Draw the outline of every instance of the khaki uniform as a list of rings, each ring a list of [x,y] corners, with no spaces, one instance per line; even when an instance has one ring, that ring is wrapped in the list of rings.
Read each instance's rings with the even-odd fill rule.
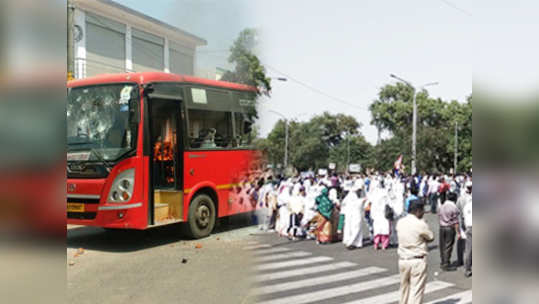
[[[400,293],[400,304],[419,304],[423,303],[424,292],[427,279],[427,243],[434,240],[434,235],[425,221],[418,219],[414,214],[409,214],[398,221],[396,228],[398,234],[399,244],[398,250],[399,260],[399,271],[401,276]]]

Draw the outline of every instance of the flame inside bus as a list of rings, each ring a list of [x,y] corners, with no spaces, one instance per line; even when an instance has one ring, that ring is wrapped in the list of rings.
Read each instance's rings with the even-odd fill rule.
[[[174,183],[175,169],[174,162],[174,158],[176,142],[175,140],[176,136],[176,131],[172,127],[171,120],[167,119],[164,127],[161,131],[161,136],[158,136],[154,146],[154,160],[163,175],[164,180],[168,184]]]

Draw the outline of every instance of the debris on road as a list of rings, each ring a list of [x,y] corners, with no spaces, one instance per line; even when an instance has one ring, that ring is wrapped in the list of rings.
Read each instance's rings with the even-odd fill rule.
[[[197,249],[198,249],[202,248],[202,244],[198,243],[195,245],[196,250]]]
[[[69,261],[68,265],[69,263],[69,266],[72,266],[76,263],[73,261]]]
[[[185,258],[183,258],[181,262],[183,263],[181,264],[186,264],[187,263],[187,259]]]

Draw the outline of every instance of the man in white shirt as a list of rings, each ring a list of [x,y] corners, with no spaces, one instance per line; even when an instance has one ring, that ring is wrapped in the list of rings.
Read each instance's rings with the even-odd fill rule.
[[[300,219],[304,212],[305,204],[305,196],[306,198],[305,188],[301,185],[296,195],[296,193],[290,197],[289,207],[290,215],[289,225],[287,231],[289,238],[296,241],[298,236],[303,236],[303,231],[300,225]]]
[[[467,240],[466,242],[466,237],[465,232],[467,227],[464,222],[464,213],[463,211],[465,206],[469,203],[471,203],[472,197],[472,183],[473,182],[469,181],[465,183],[463,192],[461,192],[456,204],[460,212],[459,221],[459,227],[461,227],[461,233],[464,237],[458,240],[457,241],[457,266],[461,266],[464,265],[464,256]]]
[[[429,228],[426,222],[422,219],[424,214],[424,205],[418,199],[411,201],[408,215],[399,220],[396,227],[399,241],[398,251],[399,261],[399,270],[401,278],[400,289],[400,304],[422,304],[427,278],[427,256],[428,254],[427,243],[434,241],[434,234]]]
[[[438,197],[438,191],[439,185],[438,178],[435,174],[433,178],[429,183],[429,195],[430,209],[431,213],[435,214],[437,213]]]

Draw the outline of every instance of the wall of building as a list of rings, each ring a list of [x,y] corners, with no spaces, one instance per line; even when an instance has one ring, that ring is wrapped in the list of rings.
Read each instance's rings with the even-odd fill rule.
[[[137,72],[150,71],[161,71],[187,75],[193,75],[195,68],[195,56],[196,46],[189,41],[174,40],[159,32],[156,27],[146,28],[137,24],[131,25],[128,18],[121,20],[109,18],[95,12],[91,12],[79,8],[75,9],[75,25],[82,34],[76,36],[75,47],[75,78],[83,78],[105,73]]]

